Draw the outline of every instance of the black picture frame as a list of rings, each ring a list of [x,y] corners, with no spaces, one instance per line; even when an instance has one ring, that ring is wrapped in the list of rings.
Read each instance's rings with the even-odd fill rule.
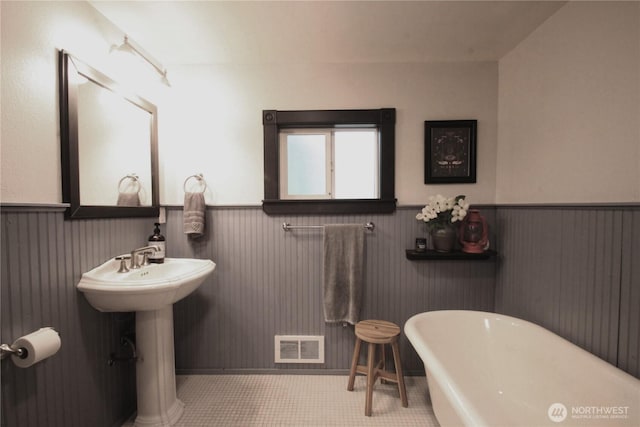
[[[478,120],[446,120],[444,121],[425,121],[425,140],[424,163],[425,167],[424,180],[425,184],[472,183],[476,183],[477,121]]]

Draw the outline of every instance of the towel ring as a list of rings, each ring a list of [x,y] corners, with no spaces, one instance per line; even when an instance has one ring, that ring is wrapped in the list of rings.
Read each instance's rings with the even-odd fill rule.
[[[121,191],[121,187],[122,183],[126,180],[130,180],[134,182],[137,186],[137,188],[135,191],[131,192],[132,194],[139,193],[141,189],[141,185],[139,179],[139,178],[136,174],[132,173],[127,175],[120,180],[118,184],[118,192],[120,193],[124,193]]]
[[[186,188],[187,182],[191,179],[196,179],[198,182],[202,187],[202,191],[200,191],[201,193],[205,192],[207,188],[207,184],[204,178],[202,173],[193,175],[187,177],[185,181],[184,182],[183,187],[185,194],[187,191],[187,186]]]

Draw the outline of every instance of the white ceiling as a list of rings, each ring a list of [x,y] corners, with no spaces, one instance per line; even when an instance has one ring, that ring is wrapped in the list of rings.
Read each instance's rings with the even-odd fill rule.
[[[560,1],[273,1],[93,1],[89,2],[163,64],[265,63],[336,62],[422,62],[445,61],[494,61],[506,54],[565,3]]]

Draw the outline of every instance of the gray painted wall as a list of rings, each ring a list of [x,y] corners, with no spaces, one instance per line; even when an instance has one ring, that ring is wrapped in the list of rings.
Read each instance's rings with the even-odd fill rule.
[[[498,261],[407,261],[403,251],[413,245],[414,238],[424,234],[414,216],[418,208],[402,208],[392,215],[325,217],[310,216],[268,217],[258,208],[211,208],[206,212],[209,230],[205,239],[191,242],[181,231],[182,210],[171,207],[163,231],[168,240],[168,256],[210,258],[218,264],[214,273],[197,292],[175,305],[176,362],[178,373],[199,372],[346,372],[353,345],[353,328],[323,324],[321,296],[322,233],[317,230],[282,232],[281,222],[306,225],[339,222],[376,222],[375,232],[367,233],[366,286],[362,318],[383,318],[402,324],[412,315],[421,311],[450,308],[493,310],[496,303],[498,310],[540,323],[638,376],[640,305],[640,208],[481,208],[493,227],[492,245],[500,254]],[[133,327],[133,315],[100,313],[91,308],[75,287],[82,273],[110,257],[144,243],[152,230],[153,219],[129,219],[66,221],[60,209],[3,208],[0,217],[2,226],[1,291],[1,341],[7,343],[42,326],[54,326],[61,332],[63,345],[57,355],[28,369],[19,369],[7,360],[2,362],[2,426],[117,426],[135,407],[135,373],[132,365],[106,366],[109,352],[119,349],[119,336]],[[273,334],[323,334],[326,338],[326,363],[322,365],[276,365],[273,361]],[[419,371],[422,364],[404,337],[400,345],[406,371]]]
[[[496,231],[501,252],[496,283],[496,311],[533,321],[551,330],[637,377],[640,377],[640,259],[640,207],[605,208],[601,207],[568,207],[526,208],[497,208]]]
[[[178,371],[184,373],[210,373],[228,370],[315,369],[348,372],[354,342],[353,327],[325,324],[323,316],[322,293],[322,229],[283,231],[281,225],[285,221],[295,225],[312,225],[343,222],[354,223],[375,222],[375,231],[366,233],[366,272],[362,318],[376,318],[389,320],[401,325],[412,315],[424,311],[450,308],[492,310],[494,302],[495,261],[408,261],[404,250],[413,246],[415,237],[426,234],[414,217],[419,208],[401,208],[394,215],[270,217],[256,209],[216,209],[207,211],[208,237],[201,241],[190,241],[182,232],[182,210],[169,210],[167,216],[167,251],[170,256],[211,258],[217,265],[212,278],[192,296],[175,305],[176,362]],[[276,334],[325,335],[325,365],[282,365],[274,363],[274,338]],[[422,365],[404,336],[401,340],[401,354],[407,372],[422,370]]]
[[[3,207],[1,214],[1,342],[10,344],[19,337],[45,326],[54,326],[61,335],[62,347],[56,355],[25,369],[18,368],[9,360],[4,360],[1,367],[2,425],[9,427],[76,427],[116,425],[135,409],[135,367],[130,363],[108,367],[107,362],[110,352],[120,350],[119,335],[135,327],[133,314],[100,313],[93,309],[75,288],[82,273],[101,263],[113,255],[126,252],[146,239],[149,221],[136,219],[65,221],[62,210],[41,209],[15,209]]]

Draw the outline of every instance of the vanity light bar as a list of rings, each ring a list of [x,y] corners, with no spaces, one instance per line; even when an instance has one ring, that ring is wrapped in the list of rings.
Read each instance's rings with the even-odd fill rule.
[[[162,77],[161,81],[166,85],[171,86],[167,78],[167,69],[163,67],[163,65],[137,43],[125,34],[123,43],[118,49],[122,50],[127,48],[132,51],[152,66]]]

